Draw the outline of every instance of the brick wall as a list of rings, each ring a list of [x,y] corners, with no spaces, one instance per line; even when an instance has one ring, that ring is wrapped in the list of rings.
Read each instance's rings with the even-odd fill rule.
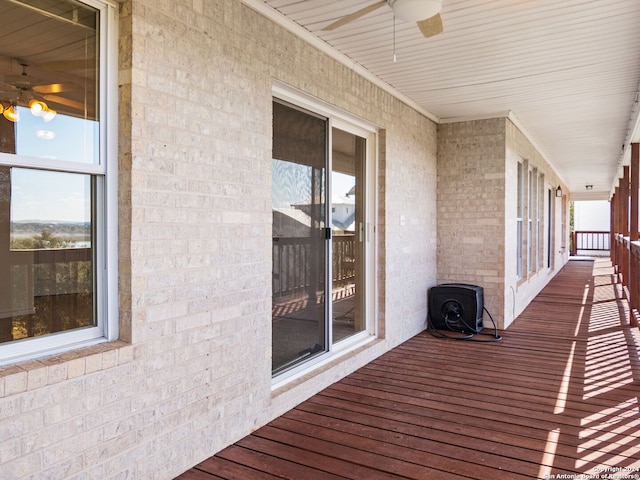
[[[119,149],[120,325],[122,341],[0,368],[0,478],[128,478],[169,479],[424,328],[427,288],[436,281],[436,126],[431,122],[354,72],[235,0],[203,0],[191,2],[132,0],[120,4]],[[271,389],[270,359],[271,339],[271,87],[275,78],[380,126],[378,161],[378,218],[377,231],[379,328],[382,340],[333,361],[274,393]]]
[[[438,129],[438,283],[457,282],[483,286],[485,305],[500,326],[503,319],[505,258],[504,260],[505,233],[505,118],[441,124]]]
[[[531,273],[524,265],[523,278],[517,279],[517,233],[516,228],[517,206],[517,163],[521,162],[544,179],[545,202],[547,190],[556,188],[560,180],[540,152],[527,136],[509,117],[441,124],[438,128],[438,283],[457,282],[483,286],[485,306],[500,329],[506,328],[557,272],[568,259],[567,254],[554,251],[552,265],[533,266]],[[557,248],[563,233],[559,230],[563,204],[553,198],[551,207],[554,211],[555,222],[550,228]],[[546,258],[546,237],[536,244],[536,257]],[[528,242],[525,225],[523,252],[526,258]],[[541,229],[548,228],[547,215],[543,215]],[[485,315],[485,326],[491,326],[490,319]],[[548,201],[543,208],[548,209]]]

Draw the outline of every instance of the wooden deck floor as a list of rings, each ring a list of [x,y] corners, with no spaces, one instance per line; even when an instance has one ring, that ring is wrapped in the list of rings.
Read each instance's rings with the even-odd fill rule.
[[[600,478],[621,479],[640,478],[640,333],[628,325],[626,302],[622,301],[608,260],[571,261],[504,334],[502,343],[476,343],[435,339],[427,333],[422,333],[318,394],[286,414],[180,476],[180,480],[261,479],[462,479]]]

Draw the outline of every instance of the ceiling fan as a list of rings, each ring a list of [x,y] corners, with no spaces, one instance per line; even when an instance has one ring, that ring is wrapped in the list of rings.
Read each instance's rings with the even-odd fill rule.
[[[383,0],[372,4],[348,15],[333,23],[323,28],[324,32],[336,29],[372,12],[386,5],[390,6],[395,16],[400,19],[411,22],[416,22],[423,36],[427,38],[442,32],[443,28],[442,19],[440,15],[440,11],[442,6],[442,0]]]
[[[73,110],[82,112],[83,108],[82,103],[66,98],[70,93],[78,88],[74,83],[59,83],[39,84],[39,80],[30,75],[27,69],[29,65],[20,61],[19,65],[22,69],[22,73],[18,75],[7,74],[0,77],[0,100],[1,114],[11,121],[18,121],[19,117],[15,107],[20,106],[28,106],[34,115],[43,117],[47,121],[55,117],[56,111],[48,106],[46,102],[57,104],[56,109],[67,107]]]

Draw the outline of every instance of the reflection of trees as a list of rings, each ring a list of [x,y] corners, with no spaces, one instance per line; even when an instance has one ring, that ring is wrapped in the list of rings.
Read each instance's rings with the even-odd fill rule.
[[[43,229],[41,233],[30,238],[12,239],[10,243],[10,248],[15,250],[24,249],[38,249],[61,248],[70,248],[75,246],[76,242],[72,240],[66,240],[56,236],[50,230]]]

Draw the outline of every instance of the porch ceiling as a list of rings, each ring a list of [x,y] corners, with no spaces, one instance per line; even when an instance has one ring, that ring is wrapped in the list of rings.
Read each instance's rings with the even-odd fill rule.
[[[573,199],[608,199],[624,164],[629,163],[629,143],[640,141],[638,122],[638,93],[640,77],[640,3],[634,0],[444,0],[441,13],[445,32],[428,39],[423,38],[416,25],[398,20],[395,27],[391,8],[386,5],[334,31],[322,31],[328,24],[377,0],[243,0],[245,4],[269,16],[375,79],[438,122],[446,122],[510,114],[567,184]],[[585,185],[594,185],[588,193]]]

